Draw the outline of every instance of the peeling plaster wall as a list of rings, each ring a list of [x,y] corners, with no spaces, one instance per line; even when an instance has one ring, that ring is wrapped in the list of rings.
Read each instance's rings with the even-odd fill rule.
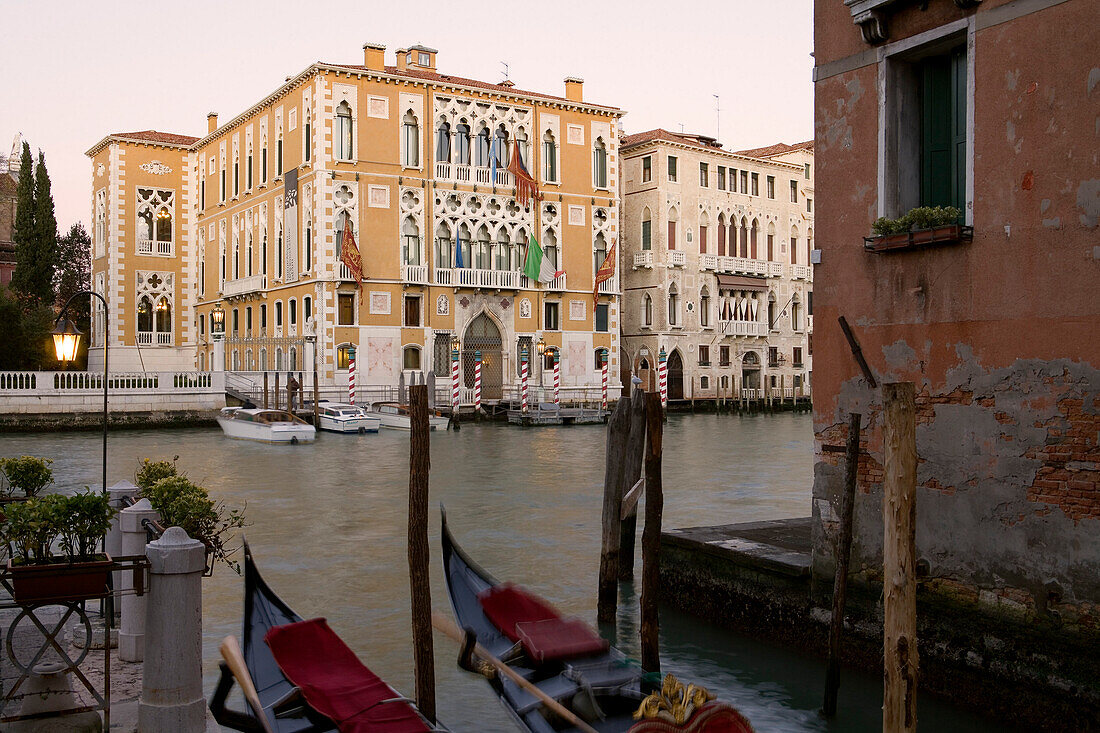
[[[848,414],[861,411],[865,427],[855,517],[854,567],[870,576],[881,575],[883,434],[880,393],[866,384],[836,321],[846,316],[878,381],[914,381],[918,391],[918,451],[917,548],[930,573],[974,592],[982,602],[1024,617],[1038,615],[1084,629],[1100,630],[1100,281],[1100,38],[1095,31],[1095,1],[1071,0],[1059,4],[986,2],[967,12],[948,2],[899,6],[889,17],[891,43],[948,22],[968,18],[973,36],[974,102],[973,241],[931,249],[872,254],[861,246],[878,209],[879,72],[876,49],[864,43],[843,3],[816,4],[816,87],[817,231],[823,260],[815,269],[815,430],[818,447],[814,485],[815,571],[831,574],[833,533],[843,476],[843,455],[820,451],[821,444],[844,445]],[[1002,23],[1006,12],[1027,13]]]

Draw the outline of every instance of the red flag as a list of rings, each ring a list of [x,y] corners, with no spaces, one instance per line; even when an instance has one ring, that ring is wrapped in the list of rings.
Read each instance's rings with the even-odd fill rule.
[[[359,298],[361,303],[362,295],[362,289],[363,269],[361,257],[351,229],[350,222],[346,222],[343,232],[343,237],[341,247],[341,262],[346,265],[355,279],[356,287],[359,292]]]
[[[598,300],[598,289],[600,284],[610,279],[614,276],[616,267],[615,250],[617,243],[613,243],[611,250],[608,253],[604,261],[599,268],[595,276],[593,296],[594,308]]]
[[[513,140],[511,160],[508,169],[515,177],[517,192],[517,199],[520,204],[527,206],[529,198],[533,198],[537,201],[542,199],[537,183],[527,170],[522,161],[518,141]]]

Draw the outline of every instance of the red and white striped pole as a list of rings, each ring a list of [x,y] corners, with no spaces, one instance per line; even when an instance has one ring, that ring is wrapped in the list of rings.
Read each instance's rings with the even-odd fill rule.
[[[457,416],[459,408],[459,351],[457,347],[457,342],[452,342],[452,415]]]
[[[349,348],[349,361],[348,365],[349,375],[349,382],[348,386],[349,392],[349,404],[355,405],[355,395],[356,351],[354,345]]]
[[[668,400],[667,383],[667,355],[663,346],[659,353],[659,388],[662,407],[667,407]]]
[[[481,396],[482,390],[481,386],[482,362],[482,354],[479,350],[475,350],[475,372],[474,393],[475,415],[480,415],[481,407]]]
[[[554,401],[556,406],[560,406],[560,350],[555,349],[554,354]]]
[[[603,410],[606,411],[608,407],[608,353],[604,350],[601,354],[601,378],[602,396],[601,405]]]
[[[528,411],[528,352],[525,344],[521,350],[521,410],[525,415]]]

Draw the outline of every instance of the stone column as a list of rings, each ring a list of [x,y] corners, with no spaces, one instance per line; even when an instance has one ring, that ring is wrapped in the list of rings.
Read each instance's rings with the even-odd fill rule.
[[[146,553],[152,567],[146,618],[147,646],[149,652],[143,668],[143,687],[139,707],[139,733],[170,731],[181,733],[201,733],[206,727],[205,713],[206,707],[202,685],[202,626],[201,583],[205,562],[205,550],[202,543],[189,537],[181,527],[170,527],[160,539],[147,545]]]
[[[144,657],[144,640],[147,596],[138,596],[133,593],[133,572],[120,572],[121,579],[116,587],[123,592],[120,603],[122,616],[119,637],[119,656],[121,660],[135,662],[142,661]],[[142,555],[146,553],[147,532],[142,523],[144,519],[158,520],[159,516],[148,500],[143,498],[120,513],[121,535],[121,554],[125,556]]]
[[[221,372],[225,370],[225,340],[220,338],[215,338],[213,346],[213,354],[212,358],[211,371]]]
[[[123,497],[135,497],[139,492],[138,487],[129,481],[123,480],[110,487],[108,491],[112,507],[121,511],[111,521],[111,525],[105,539],[105,550],[113,559],[123,555],[122,546],[121,510],[125,508],[122,502]],[[122,586],[122,572],[117,571],[112,574],[112,588],[117,592]],[[121,604],[114,600],[113,609],[116,620],[121,612]]]

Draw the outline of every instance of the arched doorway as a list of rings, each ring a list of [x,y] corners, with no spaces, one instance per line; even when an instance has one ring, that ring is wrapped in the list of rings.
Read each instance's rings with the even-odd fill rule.
[[[742,390],[757,390],[761,388],[760,369],[760,357],[754,352],[750,351],[745,354],[742,360]]]
[[[499,328],[486,313],[482,313],[469,324],[462,339],[462,361],[465,387],[473,389],[475,377],[475,352],[480,350],[482,357],[482,400],[498,400],[502,398],[503,369],[502,340]]]
[[[621,347],[619,357],[620,379],[622,386],[622,395],[628,396],[632,393],[631,380],[632,376],[631,374],[630,363],[627,356],[627,352]]]
[[[671,400],[680,400],[684,399],[683,375],[683,362],[679,350],[675,350],[668,357],[667,364],[668,398]]]

